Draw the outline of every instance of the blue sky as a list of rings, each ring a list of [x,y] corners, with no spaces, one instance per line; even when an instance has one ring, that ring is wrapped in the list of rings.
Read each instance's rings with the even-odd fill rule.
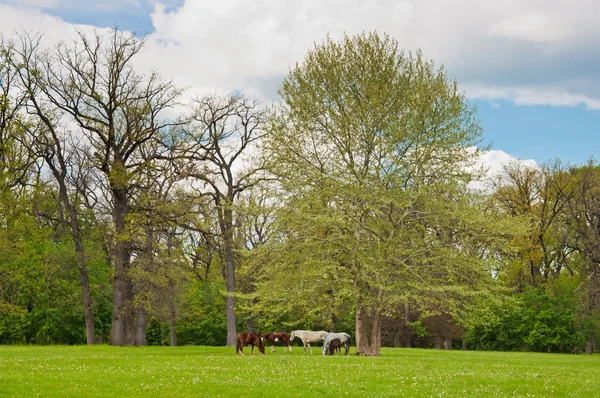
[[[125,0],[121,2],[117,0],[113,0],[105,2],[99,1],[91,6],[89,1],[76,1],[72,2],[66,1],[62,2],[63,6],[58,5],[45,8],[41,8],[50,15],[59,17],[65,21],[76,24],[81,24],[111,28],[117,25],[119,29],[136,32],[136,34],[143,35],[152,33],[154,29],[150,15],[154,8],[154,3],[149,1],[131,1]],[[165,12],[170,12],[182,6],[184,0],[170,0],[161,2],[166,6]],[[10,3],[10,0],[0,0],[0,2]]]
[[[492,149],[502,150],[517,158],[526,159],[534,159],[540,164],[559,157],[563,162],[574,164],[585,163],[593,156],[596,160],[600,160],[600,110],[588,110],[581,107],[532,106],[528,105],[517,106],[506,101],[492,103],[485,101],[478,101],[478,113],[485,130],[485,141],[492,144]]]
[[[158,71],[196,93],[240,89],[268,97],[292,64],[300,60],[313,43],[321,41],[328,32],[335,38],[343,34],[376,29],[397,39],[401,47],[412,51],[421,48],[426,56],[445,66],[449,76],[455,77],[470,99],[479,106],[479,115],[485,130],[485,142],[515,158],[532,159],[541,164],[556,157],[571,164],[583,163],[591,157],[600,157],[600,46],[600,28],[596,18],[600,13],[600,2],[589,0],[573,0],[568,3],[557,0],[505,0],[501,3],[483,0],[422,0],[418,1],[372,0],[307,0],[298,3],[275,0],[162,0],[0,0],[0,34],[7,36],[18,30],[42,30],[57,40],[67,38],[72,24],[94,27],[115,27],[148,35],[147,47],[141,65]]]

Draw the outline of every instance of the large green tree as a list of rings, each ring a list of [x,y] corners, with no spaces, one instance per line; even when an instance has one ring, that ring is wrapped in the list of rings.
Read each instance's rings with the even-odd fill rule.
[[[310,51],[302,62],[293,68],[280,87],[281,102],[273,114],[264,147],[264,155],[269,159],[272,173],[279,178],[282,207],[277,219],[278,235],[264,248],[270,263],[257,287],[265,305],[292,313],[295,307],[340,311],[349,300],[354,302],[357,351],[364,355],[378,355],[381,342],[381,316],[411,299],[424,309],[458,315],[470,295],[484,291],[491,280],[489,272],[493,249],[503,238],[494,214],[485,214],[482,202],[467,189],[481,134],[475,111],[442,68],[438,69],[419,52],[412,54],[401,51],[396,41],[386,35],[366,33],[336,41],[330,38]]]
[[[37,99],[43,99],[54,112],[71,121],[90,144],[90,155],[94,168],[100,172],[106,181],[113,226],[111,248],[114,266],[113,293],[113,312],[111,341],[113,345],[135,345],[135,315],[133,282],[129,274],[133,249],[132,231],[128,223],[142,171],[151,165],[154,154],[147,153],[148,143],[158,139],[161,131],[172,122],[162,118],[163,111],[173,105],[180,92],[171,82],[162,80],[156,73],[146,76],[136,73],[131,61],[143,47],[144,41],[130,34],[114,30],[104,35],[97,30],[91,37],[81,32],[73,43],[62,43],[52,50],[41,54],[35,72],[39,77]]]

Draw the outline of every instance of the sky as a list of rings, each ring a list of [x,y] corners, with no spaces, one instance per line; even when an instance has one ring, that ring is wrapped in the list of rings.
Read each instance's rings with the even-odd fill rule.
[[[164,78],[172,78],[191,95],[240,90],[257,96],[267,102],[275,98],[278,84],[296,62],[300,62],[314,44],[322,42],[328,33],[334,40],[344,35],[376,30],[390,34],[407,51],[422,50],[424,55],[444,67],[449,77],[457,80],[460,88],[477,108],[484,130],[484,143],[490,145],[491,151],[486,158],[492,168],[516,159],[542,164],[557,158],[568,164],[581,164],[600,155],[600,81],[600,2],[596,0],[451,0],[304,0],[298,2],[271,0],[0,0],[0,34],[8,37],[19,31],[42,31],[49,43],[72,39],[76,28],[82,30],[114,27],[146,36],[146,45],[136,61],[141,71],[158,70]]]

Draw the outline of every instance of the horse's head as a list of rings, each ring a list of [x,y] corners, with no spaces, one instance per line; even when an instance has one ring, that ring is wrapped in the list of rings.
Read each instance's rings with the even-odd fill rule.
[[[292,331],[289,337],[290,339],[290,341],[293,341],[294,340],[296,336],[295,331]]]

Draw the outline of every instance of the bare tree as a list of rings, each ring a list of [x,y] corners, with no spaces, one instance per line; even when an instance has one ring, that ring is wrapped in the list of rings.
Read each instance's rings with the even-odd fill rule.
[[[0,173],[3,178],[2,185],[9,190],[19,186],[24,186],[33,165],[36,161],[28,149],[29,144],[20,127],[22,120],[20,112],[23,108],[26,98],[23,92],[19,87],[18,70],[15,66],[15,59],[19,56],[15,51],[14,44],[0,36]]]
[[[186,175],[200,181],[208,190],[216,209],[223,254],[227,289],[226,306],[228,332],[227,337],[227,345],[234,345],[236,333],[235,294],[236,284],[235,280],[234,231],[235,227],[234,212],[235,203],[240,193],[252,187],[259,181],[257,177],[261,167],[242,169],[244,158],[251,151],[254,143],[262,137],[265,112],[258,102],[241,95],[210,96],[194,100],[191,127],[187,134],[189,144],[183,157],[189,164],[184,169]]]
[[[77,204],[80,200],[80,195],[85,193],[76,182],[81,182],[81,174],[85,170],[73,159],[82,159],[76,155],[77,148],[73,145],[67,146],[68,138],[61,129],[59,120],[61,115],[47,105],[47,99],[41,94],[44,83],[39,68],[45,54],[39,52],[40,35],[20,35],[20,42],[18,48],[12,44],[14,55],[9,60],[19,84],[23,101],[23,106],[31,116],[35,117],[28,120],[21,120],[20,128],[29,135],[27,142],[31,144],[28,148],[32,156],[43,159],[50,170],[58,186],[60,208],[67,211],[71,235],[74,243],[83,297],[87,344],[92,345],[95,341],[93,307],[81,230],[79,224],[79,218]]]
[[[135,72],[131,61],[143,47],[144,42],[133,35],[114,30],[106,35],[96,32],[91,38],[81,32],[73,43],[62,43],[39,59],[32,72],[40,78],[36,94],[43,97],[54,110],[61,113],[75,125],[91,145],[94,164],[105,176],[110,193],[114,228],[113,256],[114,266],[113,288],[114,292],[111,338],[112,345],[135,345],[135,322],[132,282],[127,272],[131,263],[132,245],[127,225],[127,217],[130,212],[131,200],[137,186],[136,181],[141,171],[148,166],[149,159],[141,156],[140,151],[145,144],[157,138],[158,133],[171,123],[160,119],[161,112],[173,105],[180,92],[173,85],[171,81],[162,81],[155,72],[146,77]]]

